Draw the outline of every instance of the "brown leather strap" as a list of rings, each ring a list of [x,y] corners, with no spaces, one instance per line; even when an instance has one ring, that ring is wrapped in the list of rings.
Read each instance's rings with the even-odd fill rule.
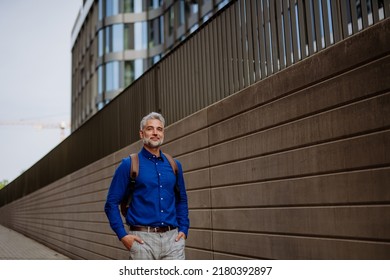
[[[139,161],[138,154],[136,153],[130,155],[131,159],[131,163],[130,176],[131,179],[135,180],[138,174],[139,168]]]
[[[164,154],[168,160],[174,171],[175,175],[179,174],[178,173],[178,167],[176,163],[176,162],[171,155],[164,153]]]

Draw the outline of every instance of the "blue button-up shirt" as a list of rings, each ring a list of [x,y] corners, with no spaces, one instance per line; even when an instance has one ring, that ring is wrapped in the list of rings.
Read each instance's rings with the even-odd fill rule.
[[[188,213],[188,205],[181,163],[176,160],[179,169],[178,176],[178,183],[180,190],[180,200],[176,202],[174,189],[176,181],[176,177],[172,168],[168,160],[162,152],[160,157],[155,156],[143,148],[139,153],[139,169],[131,204],[127,212],[126,219],[127,224],[132,225],[138,225],[158,227],[167,226],[171,226],[178,227],[180,231],[188,235],[189,224]],[[128,157],[123,160],[116,170],[109,189],[105,206],[105,211],[110,223],[111,227],[117,235],[120,240],[127,234],[123,224],[118,206],[127,194],[127,190],[130,178],[130,171],[131,159]]]

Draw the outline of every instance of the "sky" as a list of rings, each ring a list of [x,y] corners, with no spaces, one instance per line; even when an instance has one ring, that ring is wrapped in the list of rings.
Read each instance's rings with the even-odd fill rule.
[[[32,166],[54,148],[70,134],[71,90],[71,32],[79,11],[82,5],[82,0],[0,0],[0,181],[6,180],[10,182]],[[59,129],[61,121],[67,124],[65,129]]]

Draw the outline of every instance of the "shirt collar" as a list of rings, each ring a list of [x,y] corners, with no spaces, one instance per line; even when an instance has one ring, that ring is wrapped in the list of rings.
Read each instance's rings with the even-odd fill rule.
[[[163,153],[162,153],[160,149],[160,155],[161,156],[157,157],[153,154],[151,153],[143,147],[141,151],[141,153],[145,158],[150,159],[156,159],[164,161]]]

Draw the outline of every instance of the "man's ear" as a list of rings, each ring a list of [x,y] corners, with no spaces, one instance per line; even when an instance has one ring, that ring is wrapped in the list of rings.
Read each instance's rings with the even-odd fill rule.
[[[141,129],[139,132],[140,139],[142,139],[144,135],[143,136],[143,131]]]

